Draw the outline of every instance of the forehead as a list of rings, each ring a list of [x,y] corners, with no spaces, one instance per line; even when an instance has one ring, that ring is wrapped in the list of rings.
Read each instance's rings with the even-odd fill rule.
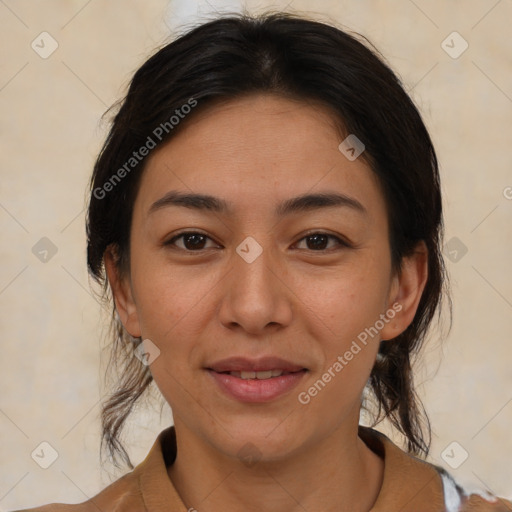
[[[377,208],[384,207],[378,179],[362,157],[350,162],[338,148],[344,137],[337,121],[328,109],[316,103],[291,100],[271,95],[259,94],[211,105],[191,115],[173,138],[149,155],[139,191],[140,205],[147,212],[153,203],[169,190],[215,195],[229,200],[234,207],[248,208],[282,201],[290,197],[310,192],[330,190],[352,196],[361,203]]]

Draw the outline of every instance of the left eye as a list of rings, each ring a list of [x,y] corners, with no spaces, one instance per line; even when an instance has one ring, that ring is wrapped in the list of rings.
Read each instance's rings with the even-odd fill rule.
[[[316,251],[320,251],[325,250],[329,240],[330,239],[335,241],[337,246],[348,247],[348,244],[346,243],[338,237],[325,233],[312,233],[302,238],[299,242],[306,240],[306,244],[309,248],[314,247],[310,250]]]

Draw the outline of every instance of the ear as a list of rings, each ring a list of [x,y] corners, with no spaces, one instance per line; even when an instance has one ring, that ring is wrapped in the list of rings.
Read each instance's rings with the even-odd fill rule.
[[[114,247],[109,246],[105,252],[104,257],[104,263],[107,276],[113,295],[116,309],[123,325],[130,335],[136,338],[141,336],[141,332],[136,305],[133,297],[133,293],[129,276],[123,276],[119,268],[117,252]]]
[[[394,276],[390,287],[390,291],[388,299],[388,311],[394,311],[395,315],[384,327],[381,332],[381,340],[386,340],[394,338],[406,330],[413,320],[426,284],[428,275],[428,250],[424,242],[420,241],[417,245],[411,255],[403,258],[400,273]]]

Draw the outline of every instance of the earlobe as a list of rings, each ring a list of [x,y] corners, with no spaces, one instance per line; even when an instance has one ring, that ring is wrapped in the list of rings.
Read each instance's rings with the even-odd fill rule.
[[[116,251],[114,247],[109,246],[105,252],[104,257],[104,263],[107,276],[112,292],[117,312],[123,325],[130,335],[135,338],[140,337],[141,333],[137,310],[133,295],[129,278],[121,275],[118,263],[118,259]]]
[[[393,309],[396,313],[393,318],[381,331],[381,340],[393,339],[406,330],[413,320],[415,315],[428,278],[428,251],[425,244],[422,240],[417,245],[413,253],[408,256],[403,258],[400,273],[393,278],[390,295],[388,303],[388,309]]]

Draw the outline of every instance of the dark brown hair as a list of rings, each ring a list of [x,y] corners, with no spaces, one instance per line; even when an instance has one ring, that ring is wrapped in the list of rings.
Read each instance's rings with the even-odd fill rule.
[[[129,270],[129,238],[133,205],[146,159],[139,154],[136,162],[131,158],[151,139],[155,144],[165,143],[195,112],[217,100],[227,100],[253,93],[267,93],[326,105],[347,133],[354,134],[366,145],[363,155],[378,177],[385,195],[389,218],[391,255],[394,269],[399,272],[402,258],[410,254],[419,241],[424,241],[428,250],[428,280],[413,322],[395,339],[381,342],[378,356],[368,383],[377,405],[373,426],[385,417],[406,437],[408,452],[428,455],[431,439],[430,423],[413,385],[412,359],[419,351],[445,291],[445,271],[441,253],[442,231],[442,208],[437,158],[430,137],[417,109],[398,78],[371,44],[332,25],[285,13],[268,13],[254,17],[244,14],[222,16],[195,27],[160,49],[135,72],[124,100],[120,101],[107,138],[94,166],[87,221],[88,265],[91,274],[102,286],[107,299],[113,306],[103,264],[103,256],[109,246],[115,248],[121,270]],[[114,463],[119,453],[129,466],[133,466],[119,439],[126,418],[153,380],[149,368],[133,356],[134,347],[142,340],[130,338],[112,308],[113,343],[109,365],[117,368],[116,387],[102,407],[103,447],[105,442]],[[183,105],[195,103],[195,110],[174,124],[170,118],[184,112]]]

